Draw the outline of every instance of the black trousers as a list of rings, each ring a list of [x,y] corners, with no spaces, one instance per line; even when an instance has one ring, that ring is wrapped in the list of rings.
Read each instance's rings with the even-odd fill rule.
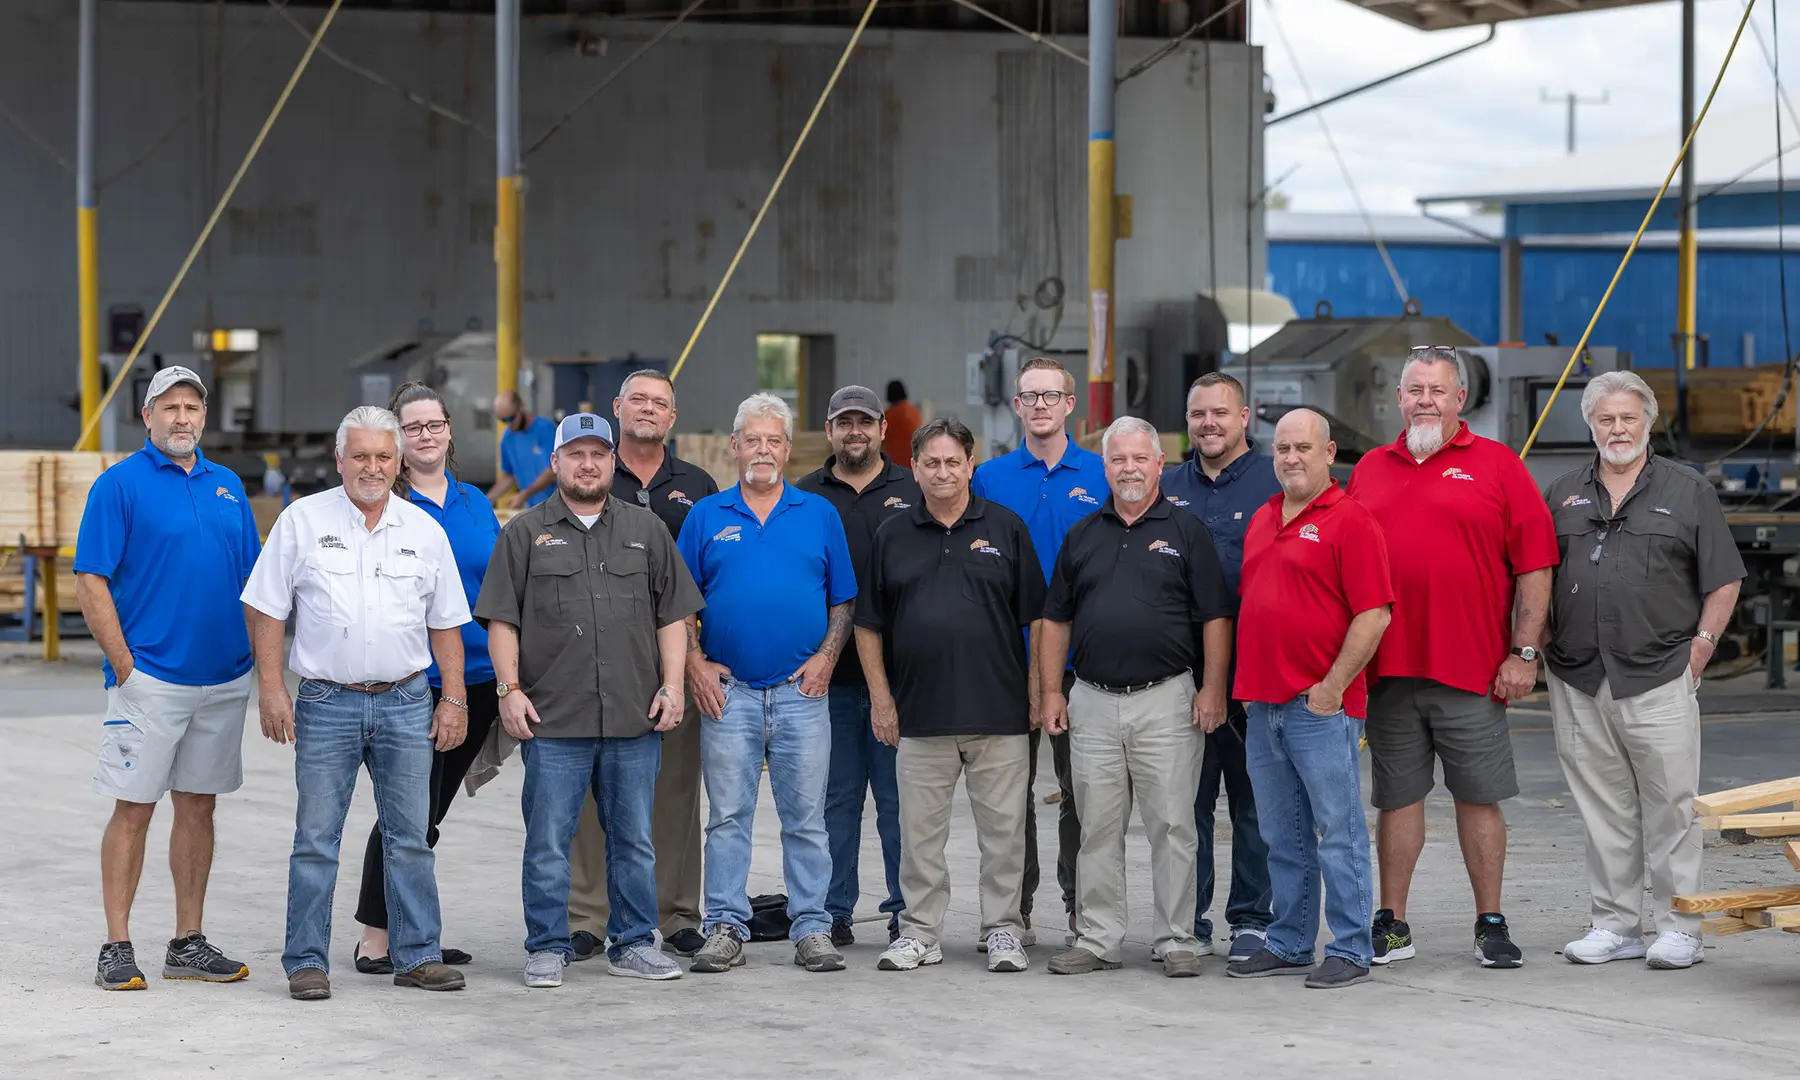
[[[431,777],[431,808],[427,842],[434,849],[439,837],[439,828],[467,773],[498,719],[498,702],[493,681],[467,685],[465,693],[469,703],[467,734],[463,742],[451,750],[434,752]],[[365,851],[356,920],[365,926],[383,929],[388,928],[388,911],[385,887],[382,839],[378,824],[371,831]],[[437,687],[432,689],[434,709],[442,692]]]
[[[1056,874],[1066,914],[1075,912],[1075,867],[1081,841],[1081,831],[1074,800],[1069,735],[1050,735],[1053,765],[1061,795],[1058,805],[1058,850],[1056,860]],[[1041,880],[1035,810],[1037,799],[1034,789],[1042,731],[1036,728],[1030,733],[1028,795],[1025,821],[1026,847],[1022,887],[1021,914],[1028,918],[1033,908],[1033,901]],[[1065,672],[1062,689],[1066,698],[1074,683],[1073,673]]]

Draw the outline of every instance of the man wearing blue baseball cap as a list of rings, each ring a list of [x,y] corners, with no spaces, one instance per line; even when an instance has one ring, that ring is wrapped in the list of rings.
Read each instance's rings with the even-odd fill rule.
[[[522,742],[526,835],[523,881],[527,960],[523,979],[528,987],[556,987],[573,952],[568,917],[571,845],[586,798],[592,792],[605,831],[610,974],[650,980],[677,979],[682,972],[656,948],[657,904],[651,824],[664,733],[677,727],[684,713],[685,620],[703,607],[700,593],[667,528],[649,511],[610,497],[616,464],[612,428],[598,415],[582,413],[566,417],[556,429],[551,460],[557,490],[547,501],[514,517],[504,529],[479,593],[475,615],[487,628],[504,735]]]

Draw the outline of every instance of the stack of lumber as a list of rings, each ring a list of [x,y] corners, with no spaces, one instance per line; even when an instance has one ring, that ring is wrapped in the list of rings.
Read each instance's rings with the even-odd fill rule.
[[[41,548],[74,546],[90,486],[102,471],[129,455],[121,453],[21,451],[0,451],[0,547],[23,546]]]
[[[1180,462],[1185,451],[1185,435],[1179,432],[1175,433],[1159,432],[1159,441],[1166,460],[1166,464],[1176,464]],[[1101,452],[1101,445],[1104,434],[1104,429],[1078,437],[1077,444],[1097,454]]]
[[[1766,416],[1781,394],[1786,366],[1777,364],[1742,368],[1699,368],[1687,372],[1689,428],[1694,436],[1747,437]],[[1672,419],[1676,412],[1675,382],[1673,370],[1637,369],[1656,395],[1660,412]],[[1795,399],[1791,393],[1768,427],[1779,433],[1792,433],[1795,428]]]
[[[1677,912],[1706,915],[1701,927],[1705,933],[1720,935],[1767,928],[1778,928],[1800,934],[1800,881],[1790,885],[1715,891],[1673,897],[1673,907]],[[1800,807],[1800,777],[1791,777],[1697,797],[1692,804],[1705,829],[1741,829],[1753,836],[1784,836],[1800,832],[1800,811],[1752,813],[1748,812],[1786,803]],[[1783,852],[1792,867],[1800,873],[1800,841],[1788,841]]]
[[[15,616],[22,614],[28,605],[34,610],[42,610],[41,598],[42,581],[38,582],[39,595],[26,598],[23,571],[23,558],[13,551],[0,567],[0,615]],[[69,559],[58,563],[58,609],[63,612],[78,612],[80,608],[76,593],[75,578]],[[40,563],[40,573],[44,564]]]

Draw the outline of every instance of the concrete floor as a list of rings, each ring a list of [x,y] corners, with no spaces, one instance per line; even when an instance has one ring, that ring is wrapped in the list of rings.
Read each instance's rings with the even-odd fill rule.
[[[1293,980],[1226,981],[1216,958],[1200,980],[1166,981],[1147,957],[1147,852],[1134,830],[1131,884],[1139,915],[1126,968],[1082,977],[1049,977],[1043,966],[1061,937],[1049,932],[1023,975],[990,976],[973,950],[975,850],[966,807],[960,800],[951,838],[955,887],[945,964],[910,974],[877,973],[882,924],[869,921],[844,973],[811,976],[794,968],[786,944],[753,944],[748,968],[659,985],[607,978],[603,960],[573,966],[561,991],[528,991],[521,986],[519,769],[452,810],[438,860],[447,942],[475,953],[466,993],[433,996],[353,973],[351,915],[361,842],[373,819],[366,778],[349,821],[333,952],[336,997],[316,1005],[290,1001],[279,966],[293,800],[290,753],[246,729],[246,787],[221,802],[207,932],[253,970],[246,983],[222,986],[153,980],[147,993],[102,994],[89,981],[103,932],[95,855],[110,805],[88,787],[104,700],[92,645],[73,642],[67,662],[47,669],[20,646],[0,646],[0,739],[9,773],[0,788],[0,1077],[389,1076],[486,1077],[528,1068],[533,1075],[792,1077],[863,1075],[1135,1077],[1193,1072],[1210,1076],[1629,1077],[1703,1074],[1711,1078],[1793,1075],[1800,1033],[1788,1020],[1800,998],[1800,940],[1769,930],[1712,942],[1707,963],[1684,973],[1651,972],[1638,962],[1576,969],[1556,949],[1586,926],[1580,826],[1557,764],[1547,715],[1528,706],[1515,711],[1513,734],[1524,793],[1505,808],[1513,827],[1505,908],[1529,962],[1521,971],[1483,971],[1471,959],[1472,913],[1444,795],[1429,801],[1431,833],[1412,899],[1412,921],[1421,954],[1348,991],[1314,993]],[[1708,719],[1704,786],[1711,789],[1800,772],[1800,731],[1792,712]],[[153,831],[134,935],[152,973],[172,916],[165,807]],[[1773,884],[1797,879],[1774,843],[1708,848],[1708,887]],[[777,825],[765,788],[751,891],[779,889]],[[1054,880],[1046,880],[1037,904],[1047,914],[1059,909]],[[1054,813],[1040,816],[1044,851],[1054,852]],[[870,827],[863,866],[880,865]]]

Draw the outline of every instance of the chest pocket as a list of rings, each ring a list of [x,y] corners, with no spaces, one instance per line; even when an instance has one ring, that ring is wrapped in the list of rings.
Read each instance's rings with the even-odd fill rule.
[[[982,607],[995,607],[1009,611],[1012,606],[1012,587],[1014,572],[1011,561],[1004,557],[976,551],[963,560],[960,568],[961,588],[964,597],[969,603]]]
[[[390,625],[402,628],[411,628],[423,625],[427,608],[426,586],[434,577],[425,561],[415,556],[393,555],[382,558],[378,571],[380,617]]]
[[[546,626],[565,627],[584,623],[591,608],[586,588],[585,563],[580,549],[572,545],[540,550],[530,562],[528,588],[528,610],[535,621]]]
[[[626,620],[648,616],[653,611],[649,588],[649,569],[647,552],[628,548],[608,557],[605,564],[610,612],[615,620]]]
[[[1625,581],[1634,584],[1655,583],[1669,585],[1688,580],[1690,559],[1685,531],[1672,517],[1651,511],[1629,517],[1620,544],[1621,572]]]
[[[297,591],[301,606],[314,618],[334,626],[345,627],[357,625],[361,612],[361,586],[358,560],[355,553],[345,549],[323,548],[309,553],[304,559]]]
[[[1590,516],[1574,512],[1558,513],[1554,520],[1559,552],[1559,559],[1562,564],[1569,565],[1571,554],[1577,559],[1588,559],[1596,542],[1601,523]]]

